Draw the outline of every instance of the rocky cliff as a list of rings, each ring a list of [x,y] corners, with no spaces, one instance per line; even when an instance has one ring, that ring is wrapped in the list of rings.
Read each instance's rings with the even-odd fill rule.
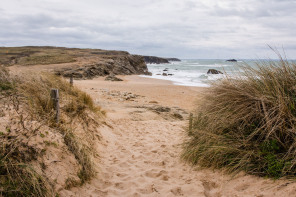
[[[58,75],[61,75],[65,77],[69,77],[72,76],[77,79],[89,79],[93,78],[97,76],[105,76],[110,74],[121,75],[127,75],[138,74],[149,75],[151,74],[148,70],[143,57],[138,55],[125,55],[123,56],[115,56],[106,58],[105,61],[101,61],[96,63],[85,64],[85,65],[77,67],[68,67],[59,69],[54,72]]]
[[[39,66],[40,69],[45,67],[51,70],[58,75],[61,75],[66,77],[73,76],[77,79],[87,79],[99,76],[103,76],[111,74],[120,75],[130,75],[134,74],[137,75],[141,74],[146,75],[150,75],[146,64],[143,57],[138,55],[132,55],[125,51],[104,50],[98,49],[83,49],[59,47],[39,47],[30,46],[26,47],[0,47],[0,65],[10,66],[14,65],[25,66]]]

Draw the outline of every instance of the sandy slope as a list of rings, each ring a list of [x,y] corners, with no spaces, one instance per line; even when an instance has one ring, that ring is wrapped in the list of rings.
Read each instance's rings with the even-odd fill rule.
[[[69,191],[65,190],[61,192],[61,196],[205,196],[209,197],[230,196],[296,196],[296,183],[285,180],[275,181],[251,176],[247,176],[242,173],[234,177],[209,170],[198,170],[180,161],[181,144],[186,137],[183,129],[187,124],[187,120],[178,120],[172,116],[171,112],[156,112],[151,110],[159,105],[168,106],[179,113],[186,119],[188,115],[174,106],[189,110],[192,108],[195,99],[203,89],[175,86],[167,82],[141,78],[134,76],[128,76],[124,82],[106,82],[101,79],[74,82],[80,87],[92,95],[95,99],[107,112],[107,126],[101,127],[103,145],[97,147],[101,157],[96,159],[99,173],[95,179],[79,188],[73,188]],[[136,98],[124,99],[128,92],[132,92]]]

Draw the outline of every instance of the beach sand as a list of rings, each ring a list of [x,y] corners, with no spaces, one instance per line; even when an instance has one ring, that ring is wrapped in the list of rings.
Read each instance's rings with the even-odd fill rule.
[[[199,196],[213,197],[246,196],[296,196],[296,183],[290,180],[275,180],[261,178],[240,173],[236,175],[228,175],[218,170],[214,171],[209,169],[199,169],[183,162],[180,158],[182,150],[182,144],[187,137],[184,129],[188,124],[188,114],[198,104],[198,100],[205,89],[196,87],[175,86],[169,81],[158,80],[136,76],[118,76],[125,80],[121,82],[104,81],[102,77],[91,80],[74,81],[75,85],[90,94],[94,99],[107,113],[106,124],[100,128],[102,141],[96,148],[99,155],[95,159],[98,173],[96,177],[83,186],[61,191],[61,196]]]

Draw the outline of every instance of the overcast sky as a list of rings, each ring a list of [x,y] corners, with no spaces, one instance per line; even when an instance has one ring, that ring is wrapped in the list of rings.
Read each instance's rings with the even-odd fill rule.
[[[61,46],[85,48],[95,48],[121,50],[126,50],[133,54],[152,55],[167,57],[194,58],[274,58],[273,54],[267,45],[279,48],[284,48],[288,58],[296,58],[296,0],[159,0],[0,0],[0,46],[48,45],[53,46]]]

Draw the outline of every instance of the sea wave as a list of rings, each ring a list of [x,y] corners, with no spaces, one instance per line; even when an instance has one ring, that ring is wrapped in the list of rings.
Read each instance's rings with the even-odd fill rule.
[[[233,73],[237,71],[237,67],[235,63],[231,62],[225,62],[225,60],[200,60],[183,60],[180,62],[172,62],[168,64],[147,64],[149,70],[152,74],[152,76],[144,76],[146,77],[165,80],[171,80],[174,84],[178,85],[191,86],[208,87],[213,82],[221,79],[225,76],[222,74],[207,74],[208,69],[216,69],[224,73],[227,72],[228,75]]]

